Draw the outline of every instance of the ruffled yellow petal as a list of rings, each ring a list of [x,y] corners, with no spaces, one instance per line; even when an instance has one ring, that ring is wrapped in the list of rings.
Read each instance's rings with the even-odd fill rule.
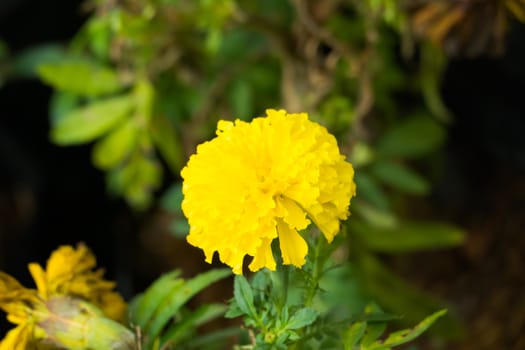
[[[305,229],[311,222],[306,218],[306,212],[297,205],[297,203],[290,199],[285,197],[280,197],[277,201],[278,205],[283,207],[282,214],[282,218],[289,226],[299,230]]]
[[[279,240],[283,263],[288,265],[289,264],[293,265],[297,267],[302,267],[305,262],[305,258],[308,251],[308,247],[306,242],[296,230],[289,227],[289,225],[281,220],[277,220],[277,227],[279,234]]]
[[[252,271],[257,271],[262,268],[267,268],[270,270],[275,271],[276,267],[276,263],[272,253],[271,244],[271,240],[265,239],[261,244],[258,249],[256,253],[252,262],[250,263],[249,268]],[[233,271],[236,273],[240,273],[243,271],[237,272]]]
[[[10,321],[17,324],[23,323],[28,318],[28,310],[33,306],[37,305],[40,301],[37,295],[36,291],[23,287],[16,279],[5,273],[0,271],[0,308],[6,312]]]
[[[0,272],[0,302],[11,299],[20,294],[20,293],[24,293],[27,289],[20,284],[16,279],[9,275],[1,271]]]
[[[33,324],[25,323],[20,325],[9,331],[5,337],[0,344],[0,350],[25,350],[32,337],[33,329]]]
[[[37,287],[39,294],[45,299],[49,298],[48,297],[48,289],[47,287],[48,285],[46,273],[40,265],[36,263],[30,263],[28,266],[31,275]]]
[[[85,245],[79,244],[76,249],[70,246],[61,246],[53,252],[47,262],[46,269],[46,275],[50,294],[57,293],[69,293],[74,286],[70,281],[81,276],[88,276],[94,272],[90,271],[96,267],[96,258]]]

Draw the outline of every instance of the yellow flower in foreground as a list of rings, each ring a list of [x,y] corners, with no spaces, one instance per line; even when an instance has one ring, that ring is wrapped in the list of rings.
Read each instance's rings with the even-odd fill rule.
[[[115,327],[110,319],[119,321],[123,319],[126,306],[121,296],[113,291],[115,283],[104,280],[102,270],[93,271],[96,264],[95,258],[86,246],[79,244],[76,249],[69,246],[62,246],[53,252],[47,263],[45,272],[37,263],[29,263],[29,269],[37,286],[36,290],[23,287],[17,280],[7,274],[0,272],[0,306],[7,314],[7,319],[18,326],[7,333],[0,345],[0,350],[51,349],[56,348],[37,343],[40,339],[53,344],[63,344],[75,337],[70,349],[82,349],[88,340],[84,339],[85,326],[90,322],[96,324],[107,333],[116,329],[119,338],[124,332]],[[129,336],[126,329],[123,336]]]
[[[249,123],[238,120],[234,123],[227,121],[219,121],[216,138],[198,146],[196,154],[191,157],[186,167],[182,170],[184,198],[182,208],[190,223],[189,243],[204,250],[207,262],[211,262],[214,252],[218,252],[221,260],[232,268],[234,273],[241,274],[244,256],[249,255],[254,257],[249,267],[253,272],[265,267],[275,271],[276,266],[270,243],[278,237],[283,263],[301,267],[304,263],[308,248],[304,238],[297,232],[304,229],[313,221],[330,243],[339,230],[339,221],[348,218],[350,198],[355,195],[354,171],[352,166],[339,151],[335,137],[322,126],[309,120],[306,113],[288,114],[283,110],[267,110],[267,117],[259,117]]]

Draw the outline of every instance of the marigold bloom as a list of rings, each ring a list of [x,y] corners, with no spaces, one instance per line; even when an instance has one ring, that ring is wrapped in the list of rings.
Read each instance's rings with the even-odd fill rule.
[[[0,345],[0,350],[24,350],[28,348],[42,349],[55,348],[42,344],[38,344],[38,339],[48,339],[56,334],[49,334],[48,326],[56,330],[56,316],[62,316],[62,312],[67,312],[74,317],[90,317],[83,314],[89,304],[81,304],[86,301],[100,308],[103,315],[96,315],[103,324],[108,323],[103,321],[104,316],[119,321],[123,319],[126,308],[125,303],[120,295],[113,291],[115,283],[102,279],[103,270],[92,271],[96,264],[95,257],[86,246],[80,244],[76,249],[69,246],[63,246],[54,251],[47,262],[46,270],[36,263],[29,264],[29,268],[38,289],[29,289],[22,286],[17,280],[5,273],[0,271],[0,306],[7,314],[7,319],[18,326],[7,333]],[[81,308],[75,311],[64,308],[64,304]]]
[[[59,294],[75,296],[88,301],[92,303],[101,309],[107,317],[119,321],[124,319],[126,308],[126,304],[120,295],[114,291],[115,283],[103,279],[104,272],[102,269],[94,270],[96,266],[96,259],[92,252],[84,244],[79,244],[76,249],[70,246],[62,246],[53,252],[47,262],[45,272],[39,264],[33,263],[29,264],[29,269],[37,286],[40,295],[44,298]]]
[[[249,267],[253,272],[265,267],[275,271],[276,265],[271,248],[271,242],[278,237],[283,263],[301,267],[304,263],[308,248],[305,239],[297,232],[304,229],[313,221],[330,243],[339,230],[339,221],[348,218],[350,198],[355,195],[354,171],[352,166],[339,151],[335,137],[322,126],[309,120],[306,113],[290,114],[283,110],[267,110],[267,117],[259,117],[249,123],[238,120],[234,122],[219,121],[216,138],[198,146],[196,154],[191,156],[187,166],[182,170],[184,198],[182,208],[190,223],[189,243],[204,250],[207,262],[211,262],[214,252],[218,251],[221,261],[232,267],[233,273],[242,274],[242,265],[245,254],[254,257]]]

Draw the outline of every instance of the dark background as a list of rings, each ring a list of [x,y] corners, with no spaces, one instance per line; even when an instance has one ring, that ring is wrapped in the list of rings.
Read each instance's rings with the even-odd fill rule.
[[[435,189],[432,199],[436,217],[457,223],[469,231],[465,246],[451,251],[420,254],[404,257],[398,268],[405,277],[437,295],[449,300],[466,322],[468,329],[466,340],[453,346],[459,349],[525,349],[525,256],[525,114],[525,26],[515,24],[509,37],[506,54],[500,58],[454,59],[448,67],[443,84],[445,101],[455,116],[455,121],[449,128],[449,135],[445,151],[445,172]],[[90,146],[58,147],[48,141],[49,126],[47,112],[51,89],[34,80],[7,81],[0,89],[0,269],[14,275],[24,284],[32,285],[25,265],[32,261],[45,262],[50,252],[61,244],[75,244],[82,240],[93,249],[101,266],[107,267],[107,278],[117,280],[121,292],[128,298],[140,288],[136,273],[142,254],[136,254],[138,233],[151,212],[140,215],[133,214],[121,199],[108,197],[103,174],[91,166]],[[53,42],[66,43],[77,31],[87,16],[80,9],[80,1],[64,0],[0,0],[0,39],[4,40],[13,54],[40,43]]]
[[[81,241],[86,243],[95,253],[100,266],[105,267],[109,278],[119,280],[119,288],[128,298],[131,294],[130,273],[131,246],[127,245],[136,230],[132,230],[137,219],[120,199],[109,198],[105,188],[104,175],[92,166],[90,160],[90,146],[72,147],[58,147],[48,141],[49,126],[47,110],[52,90],[35,80],[8,80],[0,89],[0,268],[19,279],[25,285],[33,285],[27,269],[27,262],[37,261],[44,264],[51,251],[61,244],[75,244]],[[80,9],[80,1],[62,0],[47,1],[29,0],[1,0],[0,5],[0,39],[6,43],[13,56],[37,44],[50,42],[67,43],[79,28],[87,16]]]

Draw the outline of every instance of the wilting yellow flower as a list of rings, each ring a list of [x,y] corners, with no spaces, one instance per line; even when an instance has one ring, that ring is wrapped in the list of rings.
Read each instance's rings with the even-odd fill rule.
[[[307,113],[288,114],[283,110],[267,110],[267,117],[259,117],[249,123],[238,120],[234,122],[219,121],[216,138],[198,146],[196,154],[191,157],[186,167],[182,170],[184,198],[182,208],[189,221],[190,232],[187,238],[189,243],[204,250],[207,262],[211,262],[214,252],[218,251],[220,260],[232,267],[234,273],[242,273],[243,258],[248,254],[254,259],[248,267],[254,272],[264,267],[274,270],[276,265],[271,248],[271,242],[278,237],[283,263],[301,267],[304,263],[308,248],[304,238],[297,232],[304,229],[313,221],[330,243],[339,230],[339,220],[347,219],[350,199],[355,193],[354,171],[352,166],[339,151],[336,140],[323,126],[308,120]]]
[[[29,269],[37,286],[39,293],[43,298],[47,298],[53,295],[68,295],[79,297],[92,303],[101,309],[107,317],[118,321],[122,321],[124,317],[126,309],[126,304],[122,298],[118,293],[113,291],[115,287],[115,283],[103,279],[104,270],[93,270],[96,266],[96,258],[88,248],[83,244],[79,244],[76,249],[70,246],[62,246],[53,252],[47,262],[45,272],[39,264],[33,263],[29,264]]]
[[[85,245],[79,245],[76,249],[69,246],[62,246],[53,252],[47,263],[45,272],[37,263],[29,263],[29,268],[38,289],[30,289],[23,287],[16,279],[0,271],[0,306],[7,314],[7,319],[18,326],[7,334],[0,344],[0,350],[18,350],[54,348],[38,343],[39,339],[61,344],[69,338],[63,334],[70,332],[74,336],[78,336],[80,342],[84,342],[82,325],[91,320],[105,326],[112,321],[104,317],[122,321],[126,306],[121,296],[113,291],[115,283],[102,279],[103,270],[92,271],[96,264],[95,257]],[[118,334],[122,334],[122,329],[117,329]],[[124,336],[129,336],[128,332],[124,330]],[[99,308],[90,307],[91,303]]]

